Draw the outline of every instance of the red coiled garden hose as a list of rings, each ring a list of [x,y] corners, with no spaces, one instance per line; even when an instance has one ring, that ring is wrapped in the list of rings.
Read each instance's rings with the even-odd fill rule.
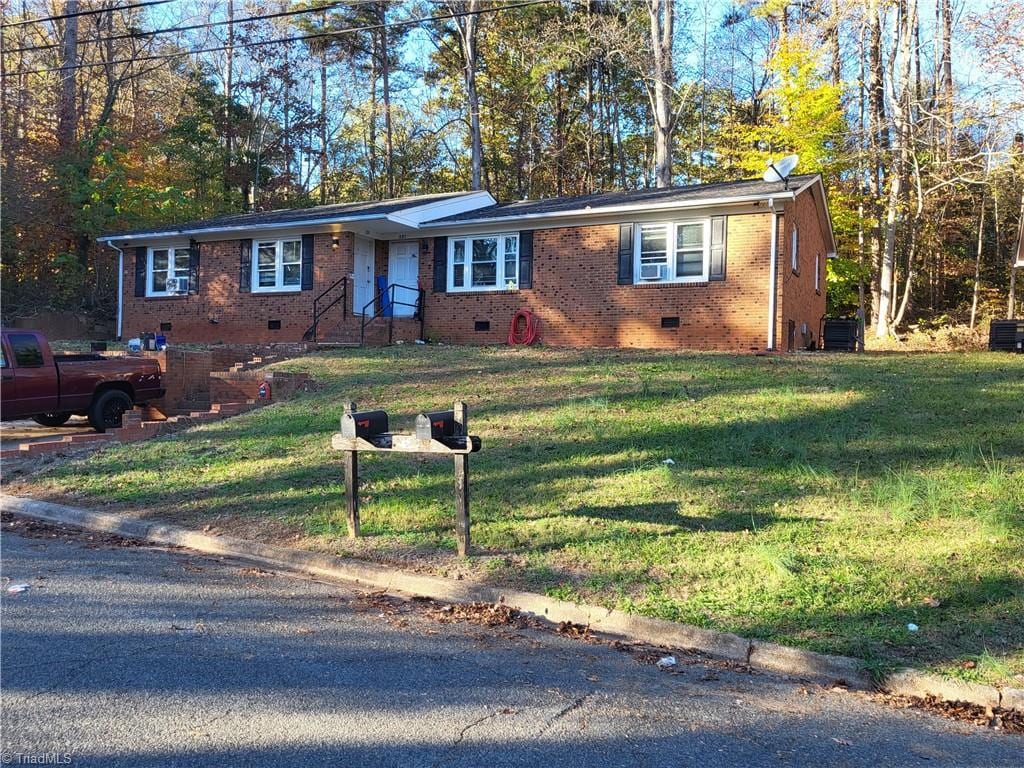
[[[540,321],[532,312],[526,309],[520,309],[514,315],[511,322],[508,338],[509,345],[531,345],[539,339],[539,331]],[[522,329],[520,332],[520,320],[523,320]]]

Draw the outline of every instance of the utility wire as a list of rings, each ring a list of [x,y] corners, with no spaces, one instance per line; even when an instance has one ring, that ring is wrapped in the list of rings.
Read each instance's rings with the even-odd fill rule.
[[[39,23],[102,13],[107,13],[113,11],[152,6],[165,4],[173,1],[171,0],[151,0],[147,2],[136,3],[112,8],[90,9],[76,12],[37,18],[8,22],[0,24],[0,28],[5,28]]]
[[[107,61],[19,71],[8,73],[7,77],[99,67],[136,62],[179,58],[190,55],[208,53],[240,48],[257,47],[331,37],[368,31],[414,26],[427,22],[448,20],[471,15],[481,15],[549,3],[555,0],[532,0],[508,5],[481,9],[474,11],[459,11],[445,14],[380,24],[373,24],[303,35],[242,43],[235,42],[233,46],[225,45],[168,54],[160,54]]]
[[[237,25],[255,21],[312,13],[353,5],[353,2],[333,2],[326,5],[310,8],[306,8],[253,16],[241,19],[227,20],[153,30],[138,30],[116,35],[79,40],[77,44],[98,43],[133,38],[147,38],[161,34],[189,31],[233,24]],[[19,48],[6,49],[8,53],[26,52],[49,49],[59,47],[61,43],[55,42]],[[361,0],[365,3],[370,0]]]

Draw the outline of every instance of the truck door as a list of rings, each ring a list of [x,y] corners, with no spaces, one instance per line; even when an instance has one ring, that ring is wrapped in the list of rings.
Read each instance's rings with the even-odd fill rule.
[[[0,400],[3,420],[58,410],[58,386],[56,366],[52,362],[47,366],[41,342],[35,334],[11,332],[4,337],[2,368],[2,396]]]

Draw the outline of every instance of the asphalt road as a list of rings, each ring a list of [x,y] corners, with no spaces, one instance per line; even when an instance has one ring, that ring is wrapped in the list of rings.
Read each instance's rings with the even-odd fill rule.
[[[1024,738],[878,704],[861,695],[809,689],[794,682],[695,664],[671,674],[612,648],[530,630],[441,623],[408,604],[408,612],[352,588],[259,570],[178,550],[116,546],[86,539],[40,538],[5,531],[2,542],[2,744],[5,763],[51,752],[77,766],[485,766],[532,765],[567,766],[1020,766],[1024,760]],[[29,583],[29,590],[10,595],[10,585]]]

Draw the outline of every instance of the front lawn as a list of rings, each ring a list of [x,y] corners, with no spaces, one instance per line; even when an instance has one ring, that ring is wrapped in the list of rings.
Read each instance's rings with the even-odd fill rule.
[[[764,357],[646,352],[404,346],[308,356],[275,367],[312,373],[323,389],[258,412],[150,442],[110,448],[9,489],[84,505],[110,503],[142,514],[446,573],[516,586],[817,650],[859,656],[879,670],[902,663],[952,672],[964,678],[1024,685],[1024,358],[994,353]],[[451,461],[399,456],[362,456],[364,540],[347,542],[340,457],[328,448],[345,400],[390,411],[393,429],[410,429],[416,412],[447,407],[456,395],[470,403],[471,432],[482,435],[484,450],[471,459],[473,539],[478,554],[462,565],[453,557]]]

